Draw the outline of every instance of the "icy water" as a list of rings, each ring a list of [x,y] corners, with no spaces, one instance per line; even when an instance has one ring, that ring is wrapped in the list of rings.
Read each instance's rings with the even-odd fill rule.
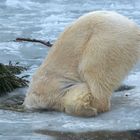
[[[49,49],[44,46],[40,44],[34,43],[18,43],[11,41],[18,37],[27,37],[46,40],[49,41],[54,42],[57,38],[60,32],[62,32],[65,27],[80,16],[91,11],[98,10],[114,10],[130,18],[134,19],[134,21],[140,24],[140,0],[0,0],[0,63],[8,63],[10,59],[13,62],[20,62],[21,65],[29,66],[29,70],[25,73],[32,75],[36,68],[40,65],[42,61],[49,51]],[[16,140],[20,139],[27,140],[27,139],[44,140],[44,139],[51,140],[59,139],[62,140],[66,139],[71,140],[81,139],[96,140],[115,140],[119,139],[134,140],[140,140],[140,121],[139,117],[140,111],[139,109],[140,105],[140,87],[140,67],[138,64],[137,67],[133,70],[129,76],[125,81],[125,83],[136,86],[136,90],[133,90],[132,93],[136,93],[138,94],[133,94],[127,99],[123,93],[115,95],[112,110],[108,113],[103,114],[96,118],[86,119],[77,118],[65,115],[62,113],[50,112],[52,113],[19,113],[0,110],[0,139],[5,140]],[[123,96],[123,100],[120,100]]]

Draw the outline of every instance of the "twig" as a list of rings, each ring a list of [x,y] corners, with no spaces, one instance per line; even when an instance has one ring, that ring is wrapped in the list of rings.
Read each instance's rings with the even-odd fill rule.
[[[35,42],[40,43],[48,47],[52,47],[53,43],[52,45],[49,41],[40,40],[36,39],[24,38],[15,38],[17,39],[13,41],[18,42],[26,41],[31,42]]]

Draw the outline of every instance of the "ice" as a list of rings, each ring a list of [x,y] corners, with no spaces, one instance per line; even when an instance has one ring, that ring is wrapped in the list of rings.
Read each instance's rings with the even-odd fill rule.
[[[111,110],[108,112],[100,114],[96,117],[88,118],[76,117],[70,116],[64,113],[56,112],[37,112],[19,113],[10,111],[0,110],[0,126],[4,126],[0,128],[0,133],[4,136],[22,136],[24,137],[25,135],[33,137],[35,133],[38,137],[39,135],[37,132],[49,131],[62,133],[60,132],[69,133],[67,132],[75,133],[96,132],[108,131],[115,132],[119,132],[139,130],[140,128],[140,116],[139,118],[140,110],[140,103],[136,101],[140,101],[140,87],[138,87],[128,92],[130,92],[129,96],[124,96],[124,92],[122,92],[114,93],[112,100]],[[40,139],[44,136],[40,135]]]
[[[30,10],[36,8],[38,8],[40,5],[40,3],[36,2],[35,3],[30,1],[31,0],[24,0],[24,2],[20,0],[6,0],[5,4],[7,5],[5,6],[8,6],[12,8],[24,8],[26,10]]]

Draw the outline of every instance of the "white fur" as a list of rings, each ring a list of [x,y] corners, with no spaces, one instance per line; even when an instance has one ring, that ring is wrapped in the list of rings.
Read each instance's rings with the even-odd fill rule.
[[[54,109],[60,111],[64,111],[68,113],[73,115],[84,116],[94,116],[99,112],[103,112],[109,110],[110,106],[110,98],[113,91],[119,86],[121,82],[131,69],[138,60],[139,58],[140,36],[140,31],[138,26],[134,22],[127,18],[121,15],[114,12],[100,11],[95,11],[97,12],[92,12],[81,17],[65,29],[53,46],[49,54],[45,60],[34,75],[29,88],[28,93],[25,99],[24,105],[28,108],[37,108]]]

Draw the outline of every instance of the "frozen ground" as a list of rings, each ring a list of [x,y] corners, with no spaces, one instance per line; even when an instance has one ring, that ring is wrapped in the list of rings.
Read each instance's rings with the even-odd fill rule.
[[[28,37],[40,39],[46,39],[52,41],[56,40],[57,37],[62,30],[70,23],[81,15],[94,10],[114,10],[135,20],[140,25],[140,0],[77,0],[23,0],[25,1],[17,0],[1,0],[0,3],[0,63],[8,63],[9,59],[16,62],[20,60],[20,63],[29,67],[27,74],[31,75],[40,64],[48,52],[50,50],[39,44],[10,42],[17,37]],[[96,140],[139,140],[140,138],[140,65],[137,66],[130,74],[128,78],[123,82],[127,84],[136,86],[134,90],[116,93],[113,95],[111,111],[100,115],[95,118],[91,118],[87,119],[69,116],[63,113],[52,112],[21,113],[3,110],[0,110],[0,140],[65,140],[77,140],[81,139]],[[21,93],[18,89],[17,92]]]
[[[26,112],[21,113],[3,110],[0,110],[0,139],[5,140],[18,140],[19,138],[24,140],[29,139],[43,139],[41,140],[48,139],[46,140],[64,139],[68,140],[83,139],[100,140],[102,137],[105,140],[112,139],[110,140],[125,139],[130,140],[134,139],[135,140],[139,140],[140,136],[140,87],[136,87],[136,88],[128,91],[118,92],[113,95],[112,99],[112,103],[111,110],[108,112],[100,114],[96,117],[90,118],[83,118],[70,116],[63,113],[55,112]],[[18,89],[17,92],[21,92]]]

